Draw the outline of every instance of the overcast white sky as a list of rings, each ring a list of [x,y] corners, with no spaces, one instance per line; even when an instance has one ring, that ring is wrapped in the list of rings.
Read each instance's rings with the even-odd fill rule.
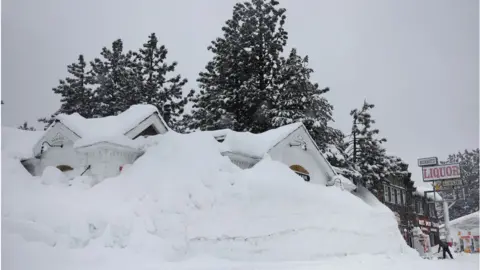
[[[287,10],[288,47],[297,47],[299,53],[309,55],[311,66],[315,71],[313,80],[332,89],[327,97],[335,107],[336,127],[348,132],[351,124],[350,110],[361,105],[365,98],[377,106],[372,112],[382,135],[388,138],[387,150],[409,162],[411,171],[419,182],[422,174],[416,163],[417,157],[437,156],[441,159],[458,150],[478,147],[479,135],[479,70],[478,1],[474,0],[361,0],[278,0]],[[195,79],[212,55],[206,49],[212,40],[219,36],[224,22],[231,16],[234,0],[150,0],[88,0],[76,1],[54,0],[2,0],[2,101],[2,125],[17,126],[26,120],[31,124],[35,124],[36,119],[53,113],[59,106],[59,98],[50,90],[67,75],[66,65],[76,61],[78,54],[84,54],[88,60],[98,56],[103,46],[110,46],[113,39],[122,38],[126,49],[137,49],[144,43],[151,32],[155,32],[161,41],[169,50],[168,58],[179,62],[178,71],[190,81],[189,88],[196,88]]]

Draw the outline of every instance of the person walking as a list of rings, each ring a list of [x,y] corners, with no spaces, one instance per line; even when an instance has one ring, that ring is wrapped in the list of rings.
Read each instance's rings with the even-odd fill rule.
[[[439,239],[439,247],[437,253],[439,253],[441,248],[443,249],[443,259],[446,259],[446,254],[447,252],[451,259],[453,259],[453,257],[450,251],[448,243],[444,240]]]

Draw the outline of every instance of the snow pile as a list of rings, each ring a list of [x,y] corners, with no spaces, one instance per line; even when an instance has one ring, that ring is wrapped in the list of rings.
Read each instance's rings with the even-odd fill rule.
[[[222,130],[201,132],[211,135],[218,140],[223,139],[222,146],[222,151],[227,152],[232,152],[242,154],[253,157],[261,158],[272,148],[279,142],[285,138],[290,134],[302,126],[304,125],[300,122],[287,125],[274,129],[259,134],[255,134],[248,132],[238,132],[226,129]]]
[[[403,240],[392,212],[369,205],[360,198],[336,188],[330,188],[301,181],[286,165],[265,158],[250,170],[241,170],[220,154],[220,144],[207,133],[194,133],[186,135],[170,132],[149,139],[149,148],[133,165],[114,178],[107,179],[91,188],[78,185],[63,185],[63,180],[53,171],[48,174],[56,185],[44,185],[46,173],[41,178],[30,176],[19,162],[2,151],[2,183],[3,187],[2,218],[4,242],[6,250],[16,245],[16,250],[25,261],[34,256],[32,251],[41,246],[48,254],[55,254],[59,257],[71,256],[92,260],[92,254],[114,252],[119,256],[133,254],[156,261],[167,260],[185,260],[197,256],[209,256],[217,258],[244,261],[268,261],[309,260],[328,257],[361,254],[416,254]],[[73,182],[83,182],[76,178]]]
[[[7,153],[11,157],[21,159],[27,159],[33,157],[33,146],[43,135],[45,131],[33,131],[21,130],[17,128],[2,126],[1,131],[1,145],[2,153]]]

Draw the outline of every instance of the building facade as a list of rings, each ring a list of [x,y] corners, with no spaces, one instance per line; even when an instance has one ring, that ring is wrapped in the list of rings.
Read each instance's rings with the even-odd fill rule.
[[[434,246],[438,244],[439,234],[439,221],[437,213],[435,208],[435,204],[433,199],[427,196],[418,194],[421,192],[417,192],[413,194],[412,206],[415,217],[413,221],[413,226],[421,229],[422,233],[428,236],[431,246]]]

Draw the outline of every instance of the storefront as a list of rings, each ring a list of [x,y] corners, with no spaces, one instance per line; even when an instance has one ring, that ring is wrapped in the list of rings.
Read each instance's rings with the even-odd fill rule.
[[[430,245],[434,246],[438,244],[439,232],[439,225],[437,222],[433,222],[431,221],[427,218],[422,218],[418,217],[417,219],[417,223],[419,227],[424,234],[428,236]]]
[[[458,246],[457,250],[461,252],[470,253],[476,253],[480,252],[479,243],[479,235],[472,235],[472,232],[467,232],[466,234],[460,231],[458,233]]]

